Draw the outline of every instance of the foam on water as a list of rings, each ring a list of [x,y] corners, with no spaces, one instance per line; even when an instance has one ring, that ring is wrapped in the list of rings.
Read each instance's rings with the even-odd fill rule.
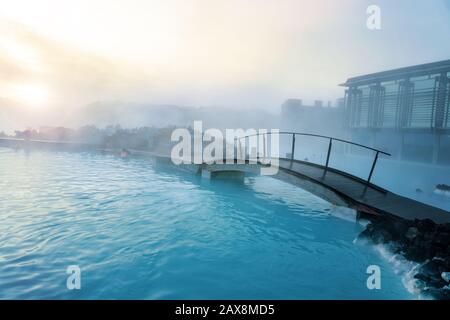
[[[417,285],[417,280],[413,277],[417,274],[421,264],[414,262],[406,260],[401,254],[396,254],[392,252],[389,245],[383,245],[379,244],[374,246],[377,252],[393,266],[394,272],[400,276],[405,287],[410,293],[416,295],[419,299],[420,295],[420,291]]]

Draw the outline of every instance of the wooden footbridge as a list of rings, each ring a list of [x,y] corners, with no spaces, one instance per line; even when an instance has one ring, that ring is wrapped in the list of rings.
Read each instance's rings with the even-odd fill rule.
[[[318,196],[338,205],[344,204],[360,212],[378,215],[388,215],[410,220],[417,219],[430,219],[437,223],[450,223],[450,212],[398,195],[372,183],[371,181],[380,155],[390,156],[390,154],[381,150],[348,141],[327,136],[294,132],[279,132],[280,135],[290,135],[292,139],[290,158],[282,158],[278,159],[279,172],[274,177],[294,183]],[[335,141],[372,151],[374,156],[368,177],[364,179],[330,166],[330,155]],[[302,160],[295,159],[296,136],[309,136],[328,140],[328,150],[325,163],[322,165]],[[263,166],[268,161],[259,161],[252,163],[247,160],[242,164],[235,159],[234,164],[203,164],[201,169],[209,175],[225,171],[255,172],[255,168]],[[266,148],[264,148],[263,158],[266,158]],[[239,139],[246,139],[252,136],[246,136]],[[240,154],[246,154],[244,149]],[[267,139],[264,135],[264,144]]]
[[[290,158],[278,158],[278,172],[274,177],[294,184],[336,205],[343,205],[353,208],[359,212],[377,215],[388,215],[405,219],[430,219],[437,223],[450,223],[450,212],[398,195],[372,183],[372,177],[377,165],[379,155],[390,156],[390,154],[384,151],[345,140],[327,136],[313,134],[293,132],[280,132],[276,134],[291,136],[292,140]],[[374,155],[371,165],[369,175],[364,179],[330,166],[330,157],[334,141],[372,151]],[[314,137],[328,140],[328,150],[325,163],[322,165],[295,158],[296,136]],[[231,171],[243,173],[250,172],[259,172],[260,168],[266,165],[264,161],[258,161],[252,164],[249,160],[239,163],[236,158],[233,164],[214,164],[186,165],[196,171],[201,172],[206,176],[213,176],[219,173],[225,173]],[[83,150],[87,149],[98,150],[98,147],[81,143],[70,143],[50,141],[27,141],[22,139],[0,138],[0,146],[12,147],[25,146],[60,148],[71,150]],[[131,150],[132,154],[150,155],[170,163],[170,157],[166,156],[156,155],[150,152]],[[263,134],[264,146],[266,145],[267,137],[270,133]],[[265,147],[262,158],[268,159]],[[247,136],[239,139],[247,139],[252,136]]]

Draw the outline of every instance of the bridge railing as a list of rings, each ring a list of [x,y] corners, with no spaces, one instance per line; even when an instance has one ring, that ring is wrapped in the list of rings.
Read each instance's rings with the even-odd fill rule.
[[[259,133],[251,135],[248,135],[238,138],[239,146],[241,146],[240,140],[256,136],[263,136],[263,154],[266,158],[266,147],[267,135],[275,134],[276,135],[288,135],[292,136],[292,140],[290,158],[291,161],[299,161],[306,162],[302,160],[295,159],[295,148],[296,136],[302,136],[319,138],[323,139],[328,140],[328,148],[327,152],[325,165],[323,166],[325,169],[331,168],[336,170],[338,169],[330,167],[330,155],[332,151],[333,145],[333,141],[341,142],[347,145],[351,145],[375,152],[368,177],[364,180],[368,183],[370,183],[380,154],[391,156],[391,154],[384,151],[361,144],[346,140],[329,136],[321,135],[317,134],[296,132],[290,132],[282,131],[277,133],[271,132],[263,133]]]

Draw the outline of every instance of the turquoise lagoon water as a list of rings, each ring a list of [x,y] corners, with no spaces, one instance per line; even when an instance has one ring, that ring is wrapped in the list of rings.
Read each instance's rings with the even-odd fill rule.
[[[114,156],[91,153],[42,152],[27,152],[0,148],[0,299],[248,299],[409,299],[414,297],[408,293],[391,264],[380,256],[371,246],[352,242],[363,228],[354,222],[338,218],[334,214],[336,207],[296,187],[269,177],[246,177],[244,182],[209,181],[169,166],[156,166],[144,158],[122,159]],[[381,266],[382,290],[368,290],[366,268],[374,264]],[[71,264],[81,268],[81,290],[68,290],[66,269]]]

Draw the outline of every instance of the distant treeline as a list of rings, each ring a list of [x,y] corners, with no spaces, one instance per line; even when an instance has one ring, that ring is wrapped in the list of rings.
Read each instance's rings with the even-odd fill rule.
[[[170,140],[171,134],[175,127],[171,126],[162,128],[150,127],[144,127],[129,129],[123,128],[119,125],[111,125],[104,128],[99,128],[93,125],[89,125],[74,129],[62,127],[42,127],[38,129],[34,129],[30,128],[22,131],[16,130],[14,135],[10,135],[0,132],[0,137],[9,138],[14,138],[28,140],[39,140],[64,142],[78,142],[91,144],[106,148],[126,148],[152,151],[165,150],[171,145]]]

